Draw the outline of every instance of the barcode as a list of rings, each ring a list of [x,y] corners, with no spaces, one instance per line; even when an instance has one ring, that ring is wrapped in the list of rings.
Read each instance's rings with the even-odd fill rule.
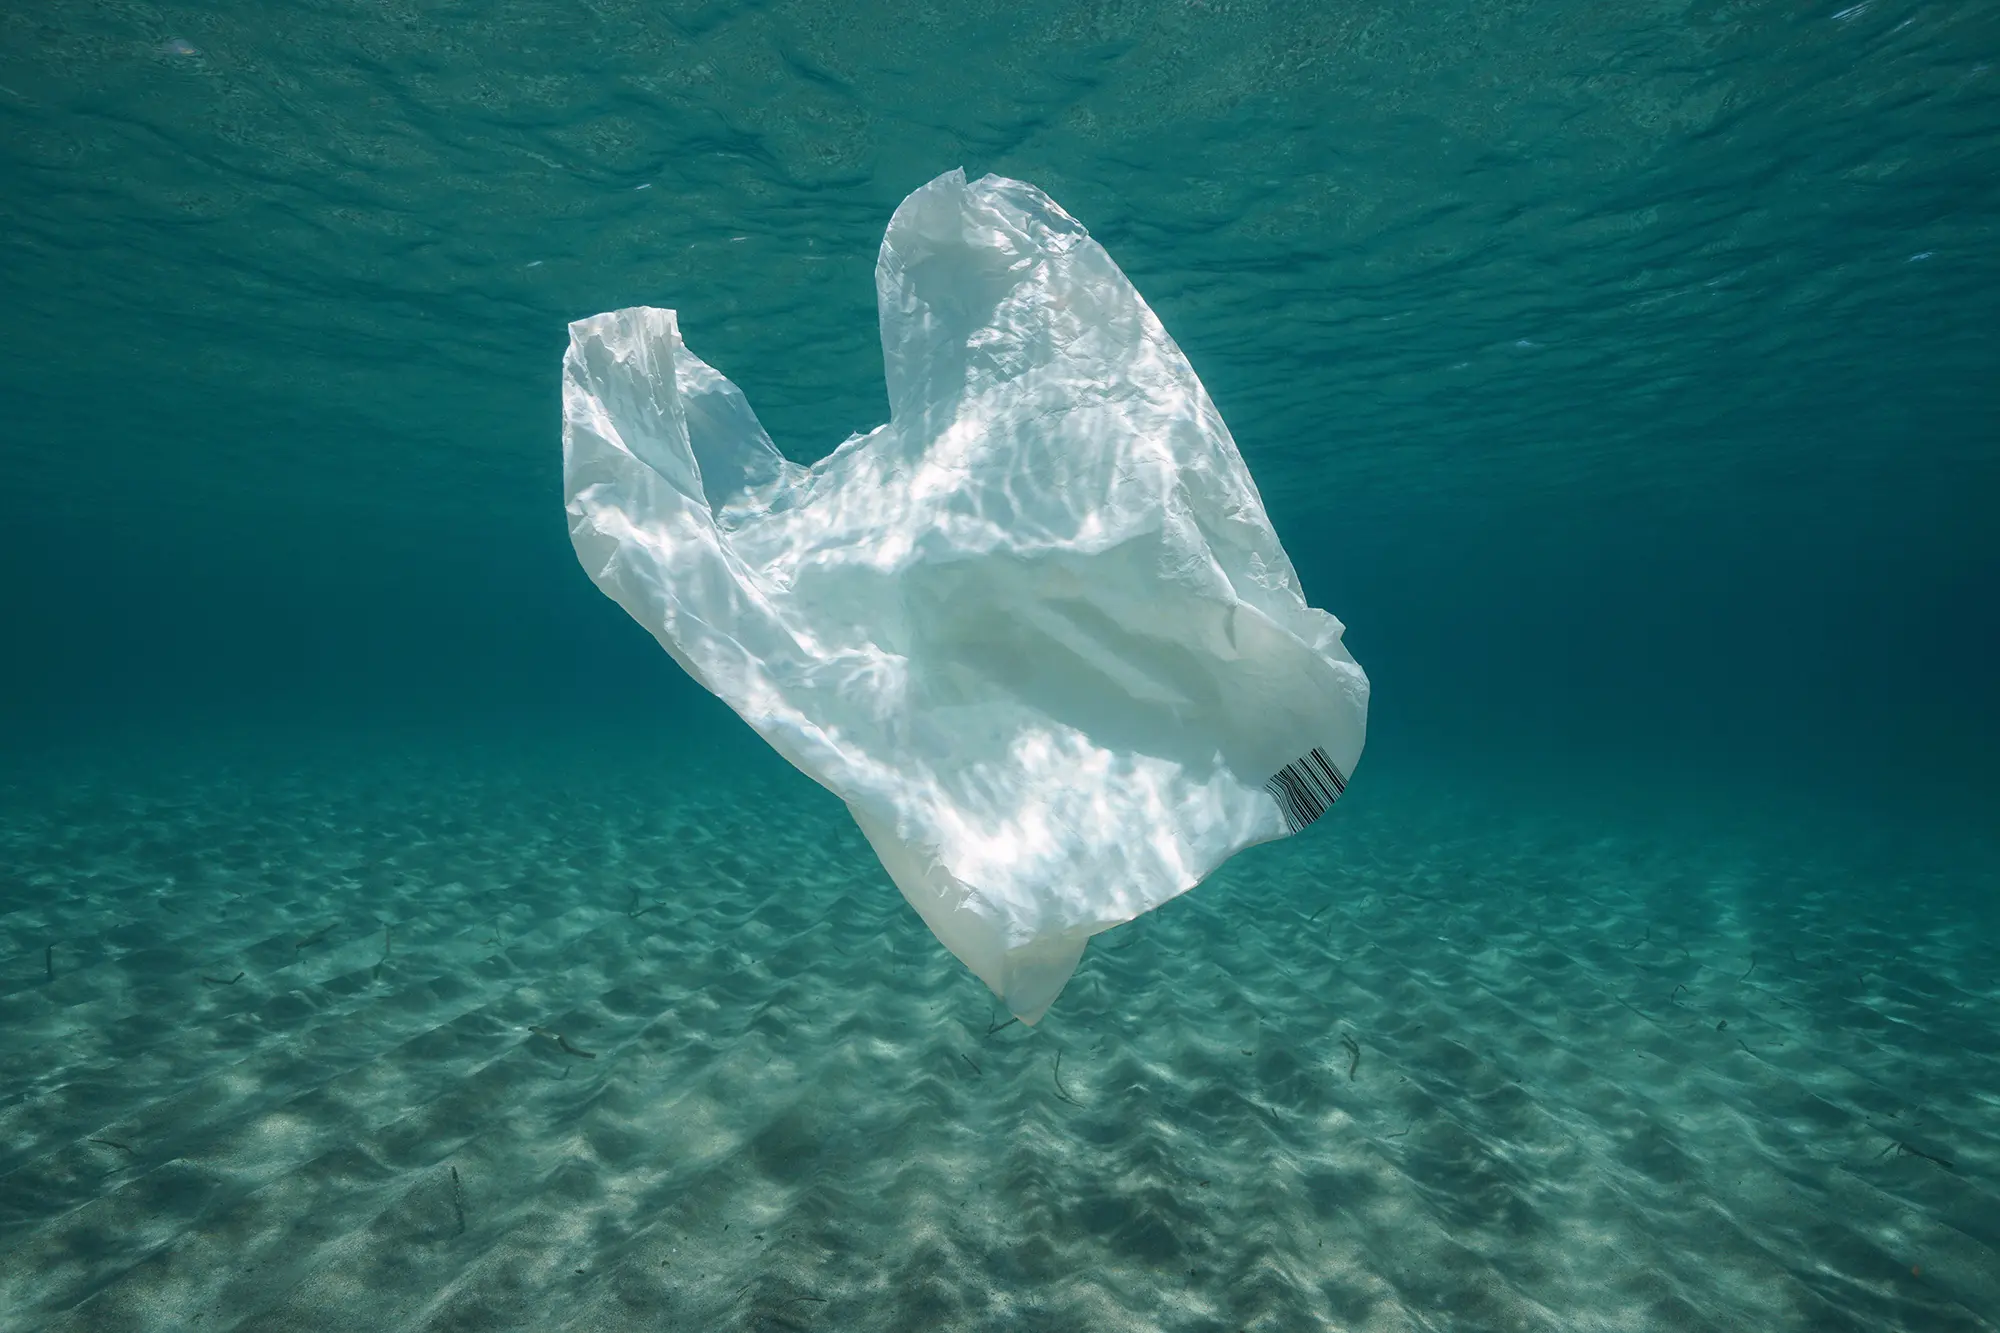
[[[1286,766],[1264,784],[1277,802],[1284,816],[1290,833],[1297,833],[1318,819],[1344,791],[1346,780],[1324,751],[1316,747],[1306,755]]]

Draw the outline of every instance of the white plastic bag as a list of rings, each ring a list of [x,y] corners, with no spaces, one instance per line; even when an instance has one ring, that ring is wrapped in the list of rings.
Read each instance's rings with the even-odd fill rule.
[[[914,191],[895,212],[879,255],[877,281],[891,420],[807,470],[779,455],[738,389],[684,347],[672,310],[637,307],[574,322],[564,366],[564,481],[574,547],[589,576],[793,764],[844,800],[899,889],[941,940],[1027,1023],[1039,1019],[1073,971],[1089,938],[1190,889],[1240,848],[1303,828],[1339,795],[1363,748],[1368,684],[1331,615],[1309,607],[1228,431],[1185,358],[1108,254],[1044,193],[1019,181],[951,172]]]

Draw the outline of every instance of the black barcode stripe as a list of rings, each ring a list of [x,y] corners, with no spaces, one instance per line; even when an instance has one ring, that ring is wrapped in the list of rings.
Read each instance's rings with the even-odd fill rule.
[[[1334,799],[1344,793],[1345,781],[1331,763],[1327,756],[1319,749],[1315,748],[1301,761],[1318,768],[1326,781],[1332,785]]]
[[[1296,833],[1314,822],[1345,792],[1346,779],[1321,748],[1315,747],[1304,756],[1283,768],[1266,783],[1265,787],[1278,803],[1286,821],[1289,832]]]

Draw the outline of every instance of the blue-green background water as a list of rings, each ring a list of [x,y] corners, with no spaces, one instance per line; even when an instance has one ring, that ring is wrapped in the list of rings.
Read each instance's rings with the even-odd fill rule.
[[[1178,3],[966,10],[695,6],[10,7],[0,59],[4,199],[5,579],[9,724],[72,726],[117,714],[387,718],[461,710],[470,724],[662,705],[665,664],[570,567],[556,495],[556,371],[568,318],[639,301],[680,308],[692,346],[742,383],[783,449],[807,460],[884,416],[869,274],[885,218],[906,191],[951,165],[1033,179],[1090,225],[1160,312],[1225,411],[1314,598],[1342,615],[1378,683],[1375,761],[1489,745],[1544,760],[1841,775],[1846,786],[1981,783],[1993,742],[2000,275],[2000,16],[1984,6],[1242,6]]]
[[[558,489],[558,367],[568,319],[638,303],[676,307],[690,346],[742,386],[782,450],[808,461],[885,416],[871,274],[882,227],[904,193],[952,166],[1032,180],[1086,224],[1159,312],[1226,416],[1314,602],[1338,613],[1375,689],[1369,750],[1347,805],[1373,802],[1379,837],[1436,837],[1437,811],[1488,797],[1531,813],[1542,848],[1642,830],[1698,860],[1722,827],[1778,864],[1813,845],[1833,913],[1892,912],[1915,874],[1970,911],[1990,902],[2000,712],[2000,7],[1927,3],[1247,4],[1229,0],[973,5],[506,3],[24,4],[0,13],[0,722],[20,809],[71,772],[220,771],[249,752],[309,777],[359,745],[412,767],[490,749],[587,791],[593,753],[617,773],[736,765],[805,812],[827,798],[782,771],[581,574],[568,547]],[[1295,853],[1340,857],[1339,817]]]

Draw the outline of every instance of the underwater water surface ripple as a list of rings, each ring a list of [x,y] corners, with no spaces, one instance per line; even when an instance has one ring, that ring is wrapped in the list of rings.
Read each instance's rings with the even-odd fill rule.
[[[1587,474],[1650,487],[1726,485],[1741,467],[1843,465],[1889,422],[1951,454],[1979,443],[1954,414],[1992,426],[1990,308],[1958,297],[1994,288],[2000,17],[1988,6],[1903,3],[1518,5],[1140,3],[983,6],[321,3],[287,7],[29,3],[0,18],[0,157],[10,393],[59,396],[120,371],[129,391],[173,403],[212,391],[230,411],[284,417],[306,440],[243,457],[227,430],[163,453],[133,439],[108,461],[188,487],[370,490],[394,479],[401,504],[526,501],[516,474],[546,453],[546,365],[566,319],[646,298],[676,307],[708,357],[741,378],[782,448],[815,457],[882,408],[868,271],[884,218],[907,190],[954,164],[1029,178],[1074,210],[1125,266],[1193,357],[1270,485],[1529,490]],[[321,430],[347,438],[337,457],[301,458]],[[12,476],[56,461],[10,458]]]

